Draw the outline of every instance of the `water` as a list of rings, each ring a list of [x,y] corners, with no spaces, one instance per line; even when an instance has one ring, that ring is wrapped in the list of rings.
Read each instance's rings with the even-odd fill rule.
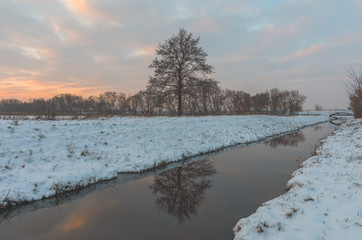
[[[141,174],[121,174],[116,180],[94,185],[77,192],[25,205],[0,217],[0,239],[187,239],[233,239],[232,229],[238,220],[251,214],[256,209],[258,205],[285,192],[284,188],[292,172],[297,169],[301,161],[310,157],[320,139],[331,133],[335,128],[328,124],[311,127],[264,142],[242,147],[235,147],[219,153],[187,162],[174,164],[163,170]]]

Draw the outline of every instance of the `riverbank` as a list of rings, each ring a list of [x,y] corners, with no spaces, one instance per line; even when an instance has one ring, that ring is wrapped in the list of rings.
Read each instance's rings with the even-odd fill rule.
[[[220,116],[216,117],[184,117],[180,118],[164,117],[147,118],[131,117],[118,117],[87,120],[39,121],[31,120],[0,120],[0,127],[1,137],[5,140],[0,143],[0,169],[2,178],[0,180],[0,204],[1,208],[10,207],[22,202],[37,200],[92,184],[99,181],[116,177],[118,172],[139,172],[152,168],[200,154],[217,150],[227,146],[258,141],[268,137],[287,132],[328,120],[327,116],[302,116],[288,117],[266,116]]]
[[[361,202],[362,196],[362,120],[351,120],[344,124],[332,135],[323,140],[323,145],[317,149],[316,155],[303,162],[300,168],[294,172],[291,179],[287,184],[287,193],[265,203],[257,209],[255,213],[246,218],[241,219],[234,228],[235,239],[360,239],[362,231],[362,206]]]

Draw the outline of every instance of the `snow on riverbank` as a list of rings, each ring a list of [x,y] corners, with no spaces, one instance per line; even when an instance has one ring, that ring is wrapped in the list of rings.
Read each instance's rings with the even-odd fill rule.
[[[220,116],[216,117],[184,117],[180,118],[160,117],[149,118],[123,117],[104,118],[92,120],[37,121],[33,120],[22,121],[0,120],[0,205],[5,206],[17,202],[35,200],[80,187],[105,179],[110,179],[117,176],[117,172],[136,172],[202,153],[219,149],[226,146],[256,141],[274,135],[295,130],[305,126],[328,120],[327,116],[306,116],[288,117],[266,116]]]
[[[323,140],[323,144],[317,151],[316,155],[302,163],[301,168],[294,172],[291,179],[286,186],[290,189],[287,193],[265,203],[253,214],[246,218],[241,219],[234,228],[235,239],[361,239],[362,231],[362,120],[351,120],[347,123],[342,125],[335,134]]]

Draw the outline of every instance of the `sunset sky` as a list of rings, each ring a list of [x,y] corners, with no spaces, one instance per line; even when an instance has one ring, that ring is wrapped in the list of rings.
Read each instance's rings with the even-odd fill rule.
[[[153,70],[147,67],[155,56],[155,50],[158,44],[178,32],[179,28],[184,28],[200,38],[200,45],[209,54],[207,62],[215,67],[213,78],[219,82],[221,87],[237,90],[242,90],[253,94],[276,87],[283,89],[296,89],[307,96],[307,101],[303,108],[313,108],[314,104],[319,104],[326,108],[345,108],[348,104],[345,84],[347,67],[357,67],[362,65],[362,0],[264,0],[188,0],[178,1],[162,0],[156,1],[144,0],[0,0],[0,98],[17,98],[23,100],[31,98],[47,98],[60,93],[71,93],[87,96],[106,91],[117,91],[133,94],[144,88]]]

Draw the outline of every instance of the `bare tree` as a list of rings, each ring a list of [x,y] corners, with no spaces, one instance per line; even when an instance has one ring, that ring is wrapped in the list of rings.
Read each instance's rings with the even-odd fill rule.
[[[350,101],[350,108],[352,109],[355,118],[362,118],[362,65],[359,70],[356,70],[352,68],[348,68],[347,71],[347,75],[350,81],[347,83],[348,93]]]
[[[84,97],[71,94],[61,94],[54,97],[50,100],[55,105],[55,109],[56,113],[67,113],[71,114],[80,113],[82,112],[82,108],[83,98]]]
[[[279,109],[281,113],[282,114],[286,114],[286,113],[288,110],[288,101],[290,93],[291,92],[287,90],[285,91],[280,92],[280,102]]]
[[[296,114],[294,113],[301,110],[302,110],[302,106],[306,99],[306,96],[300,93],[296,90],[292,90],[291,92],[290,90],[288,101],[289,114],[292,115]]]
[[[194,87],[188,89],[186,97],[184,99],[186,106],[185,110],[192,114],[199,113],[204,114],[215,113],[215,108],[219,107],[217,105],[219,100],[217,95],[220,90],[217,82],[211,79],[204,79],[206,80],[201,80],[196,83]]]
[[[143,108],[144,110],[144,105],[142,97],[143,96],[139,93],[136,94],[132,96],[127,99],[129,108],[128,112],[131,114],[138,114],[142,113]]]
[[[159,44],[156,54],[157,56],[149,67],[155,69],[154,76],[149,78],[148,88],[155,90],[160,96],[173,96],[177,98],[177,113],[180,117],[183,113],[183,97],[190,87],[192,87],[201,80],[207,79],[207,75],[212,73],[213,66],[206,64],[207,53],[202,48],[198,46],[199,42],[199,38],[195,38],[192,33],[188,33],[185,29],[180,29],[177,35],[174,35],[163,43]]]
[[[251,97],[252,101],[252,105],[254,109],[254,111],[261,113],[268,110],[269,104],[269,92],[268,91],[261,93],[257,93],[257,94]]]
[[[246,111],[245,104],[245,92],[241,91],[232,91],[233,95],[232,96],[232,104],[234,113],[239,114]]]
[[[315,104],[314,109],[316,111],[321,111],[323,108],[321,105]]]
[[[238,91],[226,89],[220,92],[223,94],[222,100],[223,99],[222,103],[223,105],[222,109],[224,113],[232,113],[239,114],[247,112],[249,112],[250,114],[252,102],[251,99],[250,94],[247,93],[243,91]]]
[[[279,89],[278,88],[274,88],[270,90],[270,109],[272,114],[276,114],[278,109],[280,105],[281,98],[280,93],[281,93]]]

